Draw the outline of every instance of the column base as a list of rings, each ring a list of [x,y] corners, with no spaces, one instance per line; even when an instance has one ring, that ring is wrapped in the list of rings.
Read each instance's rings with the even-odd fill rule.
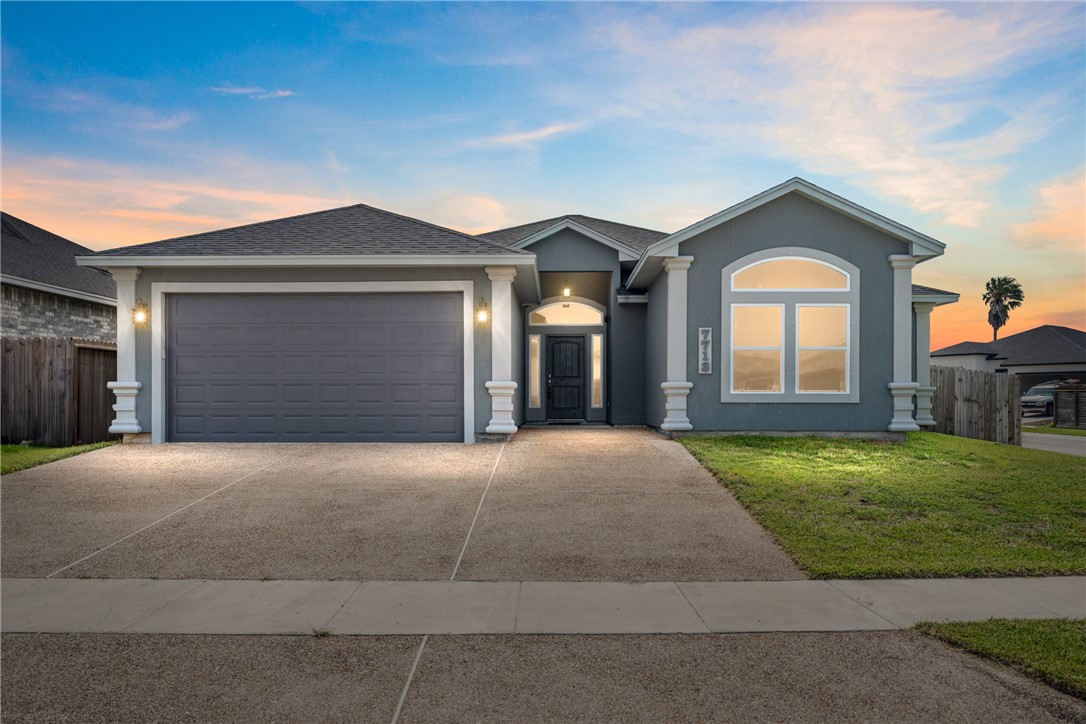
[[[669,381],[661,383],[661,387],[666,397],[665,407],[666,415],[660,426],[661,431],[689,431],[693,429],[692,425],[687,415],[687,397],[694,384],[686,381]]]
[[[916,423],[922,427],[933,427],[937,424],[931,414],[932,406],[932,398],[936,388],[930,387],[918,386],[915,392],[916,400]]]
[[[916,382],[890,382],[888,387],[893,398],[894,415],[887,429],[892,432],[913,432],[921,430],[913,418],[913,396],[918,387]]]
[[[513,396],[517,388],[517,383],[512,381],[489,381],[484,384],[492,398],[492,418],[485,429],[485,433],[496,434],[514,434],[518,429],[513,419]]]
[[[106,386],[113,391],[116,397],[116,403],[112,406],[117,415],[109,427],[108,432],[116,434],[136,434],[141,433],[142,429],[136,416],[135,407],[136,398],[142,386],[141,382],[131,381],[109,381]]]

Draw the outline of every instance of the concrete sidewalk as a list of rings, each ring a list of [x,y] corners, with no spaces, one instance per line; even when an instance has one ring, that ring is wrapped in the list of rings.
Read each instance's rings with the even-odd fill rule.
[[[1023,428],[1022,437],[1022,447],[1080,456],[1086,456],[1086,437],[1080,436],[1070,436],[1041,433],[1031,433]]]
[[[343,635],[446,634],[626,634],[891,630],[909,627],[918,620],[980,620],[992,617],[1086,617],[1086,577],[1043,578],[641,583],[497,582],[266,581],[8,578],[0,581],[0,628],[5,633],[301,634],[320,629]]]

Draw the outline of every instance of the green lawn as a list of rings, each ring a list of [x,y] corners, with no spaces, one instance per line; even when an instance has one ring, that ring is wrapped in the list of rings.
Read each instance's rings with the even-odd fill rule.
[[[112,441],[67,447],[46,447],[15,445],[6,445],[0,446],[0,474],[5,474],[66,458],[111,445],[116,443]]]
[[[1049,685],[1075,696],[1086,698],[1086,619],[1055,619],[1037,620],[1015,619],[992,619],[979,622],[938,623],[922,622],[917,625],[918,629],[968,651],[1001,662]]]
[[[1086,437],[1086,430],[1082,430],[1069,428],[1057,428],[1051,425],[1043,426],[1023,426],[1023,432],[1075,436],[1081,436]]]
[[[814,578],[937,577],[1084,574],[1086,565],[1086,459],[932,433],[911,433],[906,443],[810,438],[780,438],[751,436],[682,438],[680,442],[716,475]]]

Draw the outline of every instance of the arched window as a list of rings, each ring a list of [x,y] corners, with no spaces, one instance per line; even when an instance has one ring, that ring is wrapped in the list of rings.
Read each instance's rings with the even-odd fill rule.
[[[761,251],[738,260],[722,269],[722,348],[722,402],[858,402],[858,333],[859,269],[844,260],[819,250],[791,247]]]
[[[529,324],[534,325],[602,325],[604,321],[604,315],[602,311],[583,303],[569,301],[571,302],[557,302],[541,306],[531,312],[529,316]]]
[[[732,274],[732,290],[745,290],[788,291],[795,290],[849,290],[850,277],[848,273],[829,263],[809,258],[783,257],[753,263],[737,271]]]

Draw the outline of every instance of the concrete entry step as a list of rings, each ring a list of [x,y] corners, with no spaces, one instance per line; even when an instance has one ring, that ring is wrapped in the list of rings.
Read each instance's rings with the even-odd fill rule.
[[[0,584],[0,630],[9,633],[299,634],[321,630],[348,635],[441,634],[629,634],[889,630],[908,627],[920,620],[978,620],[994,617],[1048,618],[1061,617],[1086,618],[1086,577],[1057,578],[821,581],[704,582],[698,583],[529,582],[259,581],[108,579],[3,579]]]

